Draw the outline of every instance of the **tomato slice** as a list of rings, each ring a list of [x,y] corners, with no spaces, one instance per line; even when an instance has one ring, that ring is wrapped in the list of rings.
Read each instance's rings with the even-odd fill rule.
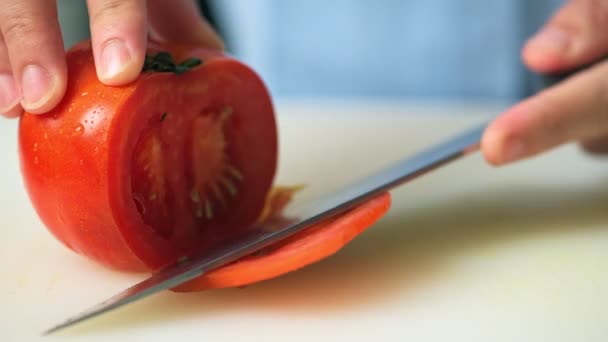
[[[67,53],[69,87],[62,101],[54,110],[44,115],[25,114],[20,118],[19,147],[24,183],[37,213],[54,236],[73,250],[107,266],[130,271],[156,270],[192,253],[198,252],[251,226],[260,215],[275,175],[278,155],[276,122],[270,95],[260,77],[246,65],[217,51],[188,46],[163,45],[149,42],[147,64],[138,79],[126,86],[112,87],[104,85],[97,79],[90,40],[77,45]]]
[[[299,233],[276,245],[271,246],[257,253],[210,272],[172,289],[176,292],[191,292],[212,289],[243,286],[277,277],[321,260],[330,256],[337,252],[366,229],[371,226],[387,212],[391,203],[390,193],[385,193],[344,213],[315,225]],[[277,201],[269,201],[284,203],[284,194],[280,191],[275,194]]]

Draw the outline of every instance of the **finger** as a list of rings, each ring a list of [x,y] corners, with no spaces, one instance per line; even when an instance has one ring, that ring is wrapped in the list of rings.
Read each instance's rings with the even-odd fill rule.
[[[124,85],[137,78],[142,68],[145,54],[147,33],[146,10],[145,0],[87,0],[90,18],[91,37],[97,74],[100,81],[108,85]]]
[[[206,20],[202,16],[199,9],[194,0],[177,0],[173,1],[157,0],[148,0],[148,12],[151,28],[156,38],[162,41],[170,41],[174,42],[199,44],[208,47],[223,50],[224,44],[221,38]]]
[[[597,137],[592,139],[584,140],[581,144],[584,150],[592,154],[608,154],[608,135]]]
[[[604,62],[526,100],[509,109],[492,122],[486,130],[482,140],[482,149],[485,157],[491,164],[500,165],[536,155],[568,142],[589,140],[608,134],[608,63]]]
[[[534,71],[543,73],[565,71],[581,65],[593,62],[608,53],[608,40],[604,34],[608,29],[608,1],[602,0],[571,0],[561,7],[539,32],[527,42],[522,52],[522,57],[525,63]]]
[[[42,0],[14,0],[5,2],[0,8],[0,27],[9,56],[12,73],[21,95],[21,104],[28,111],[34,113],[43,113],[53,108],[61,99],[66,90],[67,70],[62,38],[57,17],[56,5],[54,1]],[[5,82],[10,83],[9,79],[5,77]]]
[[[13,76],[9,59],[6,45],[1,35],[0,36],[0,114],[10,118],[19,116],[22,111],[20,104],[20,94],[17,83]]]

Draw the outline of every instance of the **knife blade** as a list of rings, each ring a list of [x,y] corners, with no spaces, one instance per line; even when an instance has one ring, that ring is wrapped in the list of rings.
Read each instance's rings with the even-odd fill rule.
[[[300,201],[296,199],[286,207],[282,215],[286,219],[266,225],[260,225],[247,234],[239,237],[228,244],[219,246],[199,256],[195,256],[161,270],[153,275],[100,303],[44,331],[42,335],[47,335],[74,325],[78,323],[142,299],[158,292],[172,288],[212,270],[227,264],[290,236],[316,223],[346,211],[353,207],[450,162],[479,149],[479,145],[482,134],[488,123],[483,123],[412,156],[385,167],[333,192],[318,197]]]

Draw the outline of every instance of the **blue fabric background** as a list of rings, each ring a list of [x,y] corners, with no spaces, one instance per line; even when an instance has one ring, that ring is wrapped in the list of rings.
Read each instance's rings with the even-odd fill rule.
[[[529,91],[529,75],[520,62],[520,49],[525,39],[541,25],[563,1],[553,0],[330,0],[216,0],[211,3],[219,14],[233,53],[254,66],[268,83],[276,97],[336,97],[435,98],[485,100],[509,100],[523,96]]]

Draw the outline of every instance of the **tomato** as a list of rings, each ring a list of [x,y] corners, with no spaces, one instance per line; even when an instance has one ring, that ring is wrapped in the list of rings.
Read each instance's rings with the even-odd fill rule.
[[[262,213],[264,202],[274,180],[277,164],[277,130],[274,111],[269,92],[258,75],[246,65],[220,52],[194,47],[150,44],[145,68],[137,80],[125,86],[118,87],[104,86],[96,76],[90,41],[84,41],[68,51],[68,89],[61,103],[52,111],[43,115],[23,114],[19,124],[19,153],[24,183],[33,206],[41,220],[57,239],[74,251],[109,267],[131,271],[156,270],[250,227]]]
[[[381,218],[390,209],[391,199],[390,193],[385,193],[377,197],[333,218],[321,222],[257,253],[248,256],[189,281],[172,289],[176,292],[190,292],[216,288],[239,287],[274,278],[299,269],[310,264],[317,262],[334,254]],[[269,202],[279,203],[280,208],[289,197],[289,192],[285,197],[285,191],[277,191]]]

